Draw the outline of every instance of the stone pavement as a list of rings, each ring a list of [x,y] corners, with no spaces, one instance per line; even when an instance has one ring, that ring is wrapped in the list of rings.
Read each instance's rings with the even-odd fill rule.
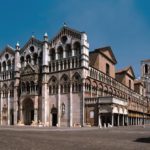
[[[0,150],[83,150],[97,150],[95,149],[104,150],[150,150],[150,126],[145,126],[145,129],[141,126],[123,127],[117,127],[104,129],[100,129],[96,127],[88,128],[48,128],[26,127],[16,127],[12,126],[8,127],[2,127],[1,125],[0,130]]]

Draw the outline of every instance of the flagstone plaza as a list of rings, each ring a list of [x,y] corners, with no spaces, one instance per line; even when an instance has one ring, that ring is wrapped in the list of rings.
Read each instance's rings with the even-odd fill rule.
[[[89,150],[93,150],[97,149],[102,150],[149,150],[150,148],[150,126],[142,127],[143,126],[139,126],[135,127],[127,127],[99,129],[99,128],[73,128],[74,129],[68,128],[45,128],[23,127],[0,127],[0,150],[85,150],[83,149]]]

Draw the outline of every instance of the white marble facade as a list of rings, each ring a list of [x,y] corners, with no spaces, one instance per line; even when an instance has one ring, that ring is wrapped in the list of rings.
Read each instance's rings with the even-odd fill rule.
[[[22,47],[17,43],[15,48],[8,46],[1,52],[0,57],[0,109],[0,125],[16,125],[18,124],[27,125],[60,126],[68,126],[72,127],[76,124],[83,125],[83,120],[84,116],[83,113],[84,109],[83,108],[84,90],[83,86],[84,80],[88,74],[89,58],[89,45],[87,41],[87,37],[86,33],[77,31],[64,26],[56,36],[51,40],[48,39],[47,33],[45,33],[43,41],[38,40],[34,37],[31,37],[27,43]]]

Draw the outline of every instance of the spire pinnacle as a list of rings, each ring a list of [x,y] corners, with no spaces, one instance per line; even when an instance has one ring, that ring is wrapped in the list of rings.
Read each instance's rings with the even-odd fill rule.
[[[18,41],[16,44],[16,50],[19,50],[20,49],[20,45]]]
[[[65,27],[67,27],[67,25],[65,21],[63,25]]]
[[[48,41],[48,36],[47,32],[45,32],[44,37],[44,41]]]

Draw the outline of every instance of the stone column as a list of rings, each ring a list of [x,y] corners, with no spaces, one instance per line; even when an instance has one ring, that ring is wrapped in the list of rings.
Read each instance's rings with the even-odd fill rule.
[[[27,63],[26,58],[24,61],[24,67],[26,67]]]
[[[73,110],[72,106],[73,108],[72,99],[72,83],[70,83],[70,91],[69,95],[70,99],[70,127],[74,126],[73,125]]]
[[[58,85],[58,127],[60,127],[60,124],[61,112],[60,99],[60,85]]]
[[[61,69],[60,66],[60,62],[58,62],[58,71],[62,70]]]
[[[48,118],[47,111],[48,113],[47,109],[48,105],[47,98],[48,91],[47,90],[47,84],[45,83],[43,83],[42,88],[42,121],[45,125],[46,123]],[[46,75],[45,74],[45,76],[46,76]]]
[[[66,58],[66,50],[63,50],[63,58]]]
[[[55,60],[58,60],[58,52],[59,51],[55,50]]]
[[[82,126],[86,125],[85,124],[85,115],[84,117],[85,113],[85,100],[84,102],[85,98],[85,79],[83,79],[82,82],[82,100],[81,111],[82,109],[81,114],[81,118]]]
[[[114,125],[114,114],[112,112],[111,124],[113,127]]]
[[[98,124],[99,128],[102,128],[101,118],[101,114],[99,112],[98,120]]]
[[[21,103],[20,110],[20,119],[21,123],[24,123],[23,112],[22,104]]]
[[[138,118],[138,125],[140,125],[140,118]]]
[[[8,116],[7,114],[8,118],[7,117],[8,121],[8,125],[10,125],[10,89],[8,92],[8,98],[7,96],[8,102],[7,100],[8,110]]]
[[[72,49],[72,56],[75,56],[75,51],[76,50]]]
[[[70,59],[70,63],[69,66],[70,64],[70,69],[72,69],[72,59]]]
[[[14,125],[18,124],[17,123],[17,117],[18,113],[17,115],[18,111],[18,91],[17,93],[18,87],[14,87],[14,103],[13,101],[14,109]]]
[[[8,71],[8,64],[6,64],[6,71]]]
[[[38,108],[34,108],[34,120],[37,124],[38,122]]]
[[[117,122],[118,120],[117,125],[120,126],[120,114],[118,112],[118,117]]]
[[[64,60],[62,63],[62,70],[64,70]]]
[[[124,127],[125,118],[124,113],[122,116],[122,124]]]

